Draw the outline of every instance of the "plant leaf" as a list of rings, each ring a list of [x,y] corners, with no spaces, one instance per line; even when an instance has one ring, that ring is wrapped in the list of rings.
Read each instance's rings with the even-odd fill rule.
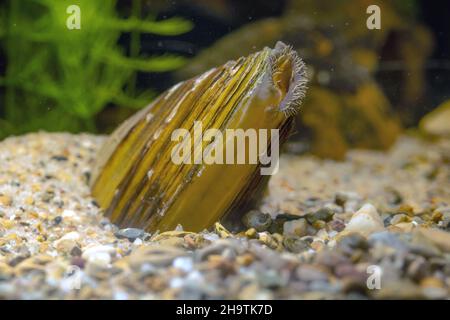
[[[159,21],[147,21],[139,19],[133,17],[126,19],[113,19],[107,24],[111,28],[118,29],[123,32],[136,31],[147,33],[170,36],[177,35],[188,32],[193,29],[193,24],[191,21],[181,18],[176,17],[165,20]]]
[[[122,67],[122,68],[136,70],[146,72],[165,72],[173,70],[179,68],[185,64],[187,60],[186,58],[180,56],[172,55],[153,56],[148,58],[138,58],[134,59],[125,57],[117,54],[112,54],[110,53],[104,57],[107,63]]]

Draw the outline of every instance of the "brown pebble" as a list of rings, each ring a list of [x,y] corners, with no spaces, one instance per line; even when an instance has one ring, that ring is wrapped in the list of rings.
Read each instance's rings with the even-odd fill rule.
[[[411,221],[410,217],[405,214],[401,213],[402,214],[397,214],[394,216],[392,218],[390,222],[391,225],[394,225],[405,222],[409,222]]]
[[[333,219],[329,224],[330,228],[335,231],[340,232],[345,229],[345,223],[341,220],[337,219]]]
[[[326,222],[322,220],[319,220],[315,221],[312,225],[315,229],[319,230],[325,228],[326,226]]]
[[[418,281],[424,277],[427,273],[429,271],[429,267],[426,261],[423,257],[418,257],[409,264],[411,265],[408,266],[406,274],[411,278],[416,281]]]
[[[442,212],[441,212],[437,210],[435,210],[432,215],[431,218],[432,221],[436,223],[437,223],[442,220],[443,216]]]
[[[239,265],[248,266],[254,261],[254,256],[250,254],[246,253],[248,254],[241,255],[236,258],[236,260]]]
[[[80,256],[82,255],[82,251],[81,248],[77,247],[79,246],[75,246],[71,249],[70,254],[72,256]]]
[[[414,216],[414,210],[412,206],[407,204],[403,204],[399,206],[397,212],[399,213],[403,213],[409,216]]]
[[[71,265],[73,265],[79,267],[81,269],[83,269],[85,265],[85,260],[80,256],[74,256],[71,260]]]
[[[420,284],[423,287],[429,287],[440,288],[444,287],[444,285],[441,280],[435,277],[427,277],[421,280]]]

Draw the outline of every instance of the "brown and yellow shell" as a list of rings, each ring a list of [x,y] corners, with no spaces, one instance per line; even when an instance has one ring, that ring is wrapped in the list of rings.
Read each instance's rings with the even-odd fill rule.
[[[132,226],[142,228],[150,232],[171,230],[180,225],[187,231],[199,231],[209,227],[227,215],[245,210],[261,193],[268,180],[268,176],[262,176],[260,172],[261,164],[207,164],[203,163],[175,164],[171,159],[171,154],[179,142],[170,139],[174,130],[182,128],[193,134],[195,122],[201,123],[204,130],[214,128],[223,132],[227,129],[279,129],[281,143],[287,139],[293,120],[293,116],[298,110],[305,91],[306,81],[305,66],[294,50],[279,41],[274,49],[266,48],[245,58],[241,58],[210,70],[195,78],[179,83],[162,94],[152,103],[123,123],[111,136],[100,151],[92,178],[92,192],[108,217],[119,226]],[[194,138],[193,153],[197,143],[205,147],[209,142]]]

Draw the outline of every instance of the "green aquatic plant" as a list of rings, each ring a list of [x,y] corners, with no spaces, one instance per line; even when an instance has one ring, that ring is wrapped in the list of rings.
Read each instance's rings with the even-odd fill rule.
[[[94,1],[90,0],[11,0],[0,3],[0,44],[6,58],[6,70],[4,75],[0,75],[0,85],[3,92],[0,103],[0,137],[8,135],[43,129],[51,131],[64,130],[77,132],[82,130],[95,131],[95,116],[108,105],[132,108],[141,108],[151,100],[154,94],[151,90],[138,92],[135,81],[137,72],[161,72],[173,70],[183,65],[185,61],[183,57],[171,55],[144,57],[140,56],[140,33],[149,33],[163,35],[175,35],[189,31],[192,27],[192,22],[179,18],[172,18],[158,22],[153,16],[141,17],[141,0],[132,1],[131,14],[122,18],[117,9],[117,0]],[[67,22],[72,13],[66,9],[72,5],[77,5],[80,9],[80,29],[68,29]],[[131,41],[129,53],[125,53],[125,49],[118,45],[118,39],[124,33],[131,33]]]

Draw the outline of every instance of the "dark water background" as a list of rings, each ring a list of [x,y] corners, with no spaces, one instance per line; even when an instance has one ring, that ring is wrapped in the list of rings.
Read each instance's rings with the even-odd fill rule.
[[[144,56],[163,54],[174,54],[194,60],[198,53],[211,47],[215,42],[249,24],[272,17],[278,19],[288,14],[290,0],[264,0],[252,1],[230,0],[161,1],[143,0],[137,2],[141,4],[141,12],[144,14],[157,12],[156,20],[162,20],[172,17],[181,17],[193,22],[193,27],[191,31],[179,35],[169,36],[150,34],[140,34],[139,55]],[[421,67],[424,71],[424,92],[419,101],[410,105],[405,105],[400,99],[405,72],[405,68],[402,62],[394,63],[398,57],[392,52],[397,40],[395,33],[389,35],[389,39],[378,53],[380,67],[373,75],[392,105],[392,109],[398,114],[403,127],[416,126],[421,117],[444,101],[450,98],[450,2],[417,0],[415,1],[398,1],[413,19],[415,24],[424,26],[430,32],[433,44],[433,49],[427,60]],[[8,123],[5,99],[6,88],[0,85],[0,121],[0,138],[13,134],[18,134],[39,129],[50,130],[109,132],[120,122],[134,112],[134,110],[117,112],[118,105],[111,103],[105,105],[102,111],[93,115],[94,119],[92,126],[53,127],[54,119],[35,126],[25,126],[21,130],[20,113],[26,114],[27,110],[22,101],[17,105],[19,122]],[[151,89],[158,93],[166,89],[180,80],[172,70],[168,72],[137,72],[135,82],[137,91]],[[0,75],[5,75],[8,64],[7,51],[8,43],[0,38]],[[118,0],[116,9],[120,17],[125,17],[129,15],[134,2],[129,0]],[[126,53],[130,53],[131,34],[125,32],[118,38],[118,43]],[[11,1],[4,1],[0,7],[7,8]],[[22,123],[31,121],[24,116]],[[86,122],[84,118],[76,120],[80,123]],[[59,118],[71,117],[63,113]],[[9,18],[4,15],[3,20],[7,22]],[[329,61],[332,70],[334,61]],[[255,37],[265,37],[261,33]],[[406,73],[406,77],[415,76]],[[49,110],[42,109],[43,114]],[[48,103],[42,100],[42,104]]]

